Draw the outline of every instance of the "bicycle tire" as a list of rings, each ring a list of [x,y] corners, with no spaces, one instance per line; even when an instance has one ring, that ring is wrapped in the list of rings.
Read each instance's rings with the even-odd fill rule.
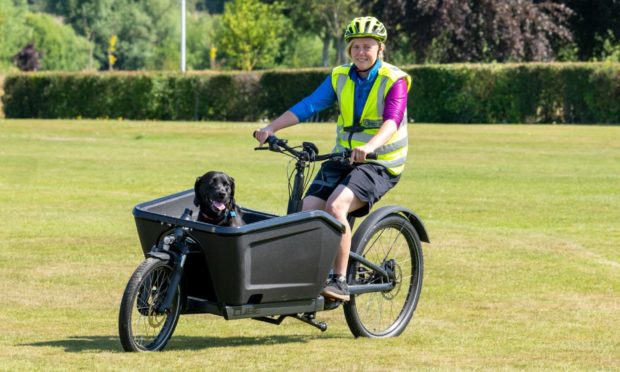
[[[119,333],[122,346],[125,351],[161,351],[169,341],[176,327],[180,314],[180,288],[177,287],[170,310],[164,313],[158,312],[156,308],[166,295],[170,279],[173,271],[168,261],[152,258],[148,258],[138,266],[128,283],[122,298],[119,315]]]
[[[359,243],[351,250],[382,267],[392,266],[396,273],[395,285],[391,290],[383,292],[375,292],[352,295],[350,301],[344,304],[345,317],[352,334],[356,337],[385,338],[398,336],[405,330],[410,321],[417,306],[422,286],[423,274],[423,254],[419,237],[415,229],[407,218],[399,214],[390,214],[380,220],[374,225],[367,228],[360,227],[356,233],[363,235],[352,240]],[[350,262],[347,274],[348,284],[363,284],[374,283],[380,280],[379,276],[373,275],[372,271],[364,267],[357,262]]]

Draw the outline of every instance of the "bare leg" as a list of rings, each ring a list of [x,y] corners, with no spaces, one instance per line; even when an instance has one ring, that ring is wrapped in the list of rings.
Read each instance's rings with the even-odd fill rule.
[[[345,226],[345,231],[341,239],[339,250],[335,260],[334,269],[334,274],[346,276],[347,267],[352,235],[350,226],[347,220],[348,213],[364,206],[366,202],[363,202],[356,197],[352,190],[343,185],[339,185],[330,196],[327,201],[324,209],[333,216]]]
[[[325,210],[326,201],[314,196],[308,196],[303,199],[303,206],[302,210],[304,211],[313,210]]]

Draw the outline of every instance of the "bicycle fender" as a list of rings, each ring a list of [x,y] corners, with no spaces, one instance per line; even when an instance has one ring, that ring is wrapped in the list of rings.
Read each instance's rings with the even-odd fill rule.
[[[416,213],[409,209],[401,206],[392,205],[390,206],[384,206],[372,212],[362,223],[358,229],[358,231],[362,231],[376,224],[380,220],[389,215],[394,214],[401,214],[408,218],[415,229],[421,241],[428,243],[430,242],[427,232],[421,219],[416,214]],[[358,244],[354,235],[353,240]]]
[[[172,260],[170,259],[172,258],[171,255],[169,253],[161,251],[158,251],[154,252],[149,252],[146,256],[164,261]]]

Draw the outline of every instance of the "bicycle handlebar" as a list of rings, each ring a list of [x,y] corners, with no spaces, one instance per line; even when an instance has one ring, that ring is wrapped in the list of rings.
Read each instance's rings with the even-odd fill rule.
[[[345,159],[350,158],[351,150],[347,149],[341,152],[322,154],[318,155],[318,148],[313,143],[307,142],[302,142],[302,151],[300,151],[295,148],[288,145],[288,141],[285,139],[280,139],[273,135],[268,137],[265,143],[267,143],[269,147],[255,147],[255,150],[268,150],[276,152],[287,152],[297,159],[311,162],[316,161],[321,161],[340,158],[341,159]],[[377,160],[377,155],[375,152],[367,154],[366,159]],[[256,132],[254,132],[252,137],[256,138]]]

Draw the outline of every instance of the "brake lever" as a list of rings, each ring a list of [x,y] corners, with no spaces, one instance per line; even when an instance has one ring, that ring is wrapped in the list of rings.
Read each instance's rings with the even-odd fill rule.
[[[308,142],[303,142],[302,147],[307,156],[307,160],[312,161],[314,161],[319,152],[318,148],[317,147],[314,143]]]

